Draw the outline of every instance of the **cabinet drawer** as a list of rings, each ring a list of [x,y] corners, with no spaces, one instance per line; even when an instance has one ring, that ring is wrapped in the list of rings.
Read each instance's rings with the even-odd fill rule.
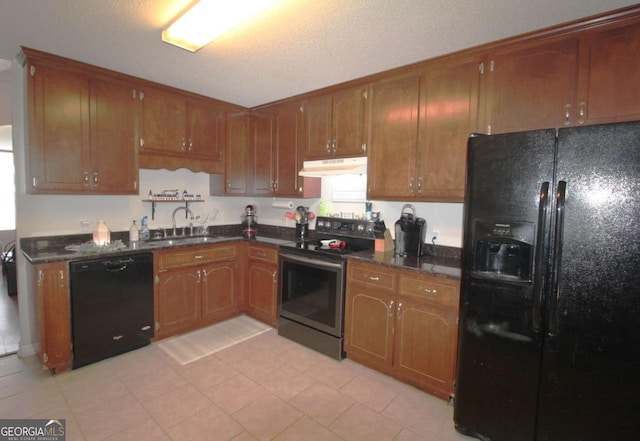
[[[377,265],[372,265],[350,262],[349,262],[348,266],[349,282],[360,282],[375,286],[376,288],[391,291],[395,290],[396,284],[396,272],[390,269]]]
[[[158,269],[164,269],[185,266],[215,261],[235,259],[236,255],[236,246],[221,246],[219,247],[186,248],[178,250],[158,253],[156,257],[158,260]]]
[[[459,282],[438,277],[415,275],[407,275],[403,274],[400,278],[400,294],[416,297],[446,306],[458,308],[459,299]]]
[[[251,245],[248,249],[248,255],[249,259],[262,261],[274,264],[278,264],[278,250],[275,248],[259,246],[255,246]]]

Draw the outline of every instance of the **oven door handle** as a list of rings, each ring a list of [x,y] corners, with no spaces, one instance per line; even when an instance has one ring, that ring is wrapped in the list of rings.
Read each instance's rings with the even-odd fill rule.
[[[330,262],[326,260],[319,258],[313,258],[295,255],[289,254],[280,254],[280,257],[288,261],[295,262],[303,264],[309,264],[321,267],[329,268],[334,269],[341,269],[343,264],[344,263],[338,262]]]

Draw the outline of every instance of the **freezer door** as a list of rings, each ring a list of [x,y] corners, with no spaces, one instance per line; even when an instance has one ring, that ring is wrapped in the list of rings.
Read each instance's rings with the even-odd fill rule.
[[[545,227],[550,225],[549,186],[553,179],[556,130],[530,132],[470,138],[468,153],[468,183],[465,206],[462,283],[460,309],[458,359],[454,416],[456,427],[460,432],[485,439],[512,441],[533,441],[535,434],[535,416],[543,331],[540,322],[541,297],[545,280],[539,267],[543,266],[548,240]]]
[[[623,441],[640,439],[640,291],[640,121],[559,130],[557,166],[557,233],[553,239],[554,244],[552,285],[548,302],[549,313],[541,374],[537,440]]]

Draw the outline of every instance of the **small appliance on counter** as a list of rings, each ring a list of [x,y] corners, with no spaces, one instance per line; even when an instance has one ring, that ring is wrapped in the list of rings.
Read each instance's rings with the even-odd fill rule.
[[[296,221],[296,240],[304,240],[308,238],[309,234],[309,222],[315,218],[315,214],[309,211],[307,207],[302,206],[298,206],[295,212],[287,212],[286,215],[287,218],[292,219]]]
[[[257,232],[257,216],[255,213],[255,209],[253,205],[247,205],[244,212],[241,217],[242,229],[242,235],[244,238],[255,239]]]
[[[416,256],[422,256],[425,251],[425,244],[427,225],[426,220],[415,216],[415,207],[410,204],[406,204],[402,207],[400,219],[395,222],[395,254],[403,256],[411,255]],[[411,213],[405,212],[406,209],[410,209]]]

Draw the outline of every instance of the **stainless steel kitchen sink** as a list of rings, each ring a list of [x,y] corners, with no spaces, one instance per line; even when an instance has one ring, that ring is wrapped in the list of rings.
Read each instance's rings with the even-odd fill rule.
[[[185,245],[214,243],[221,240],[219,236],[198,236],[194,237],[188,236],[182,236],[180,237],[176,237],[153,240],[142,242],[138,245],[138,248],[144,249],[176,246]]]

